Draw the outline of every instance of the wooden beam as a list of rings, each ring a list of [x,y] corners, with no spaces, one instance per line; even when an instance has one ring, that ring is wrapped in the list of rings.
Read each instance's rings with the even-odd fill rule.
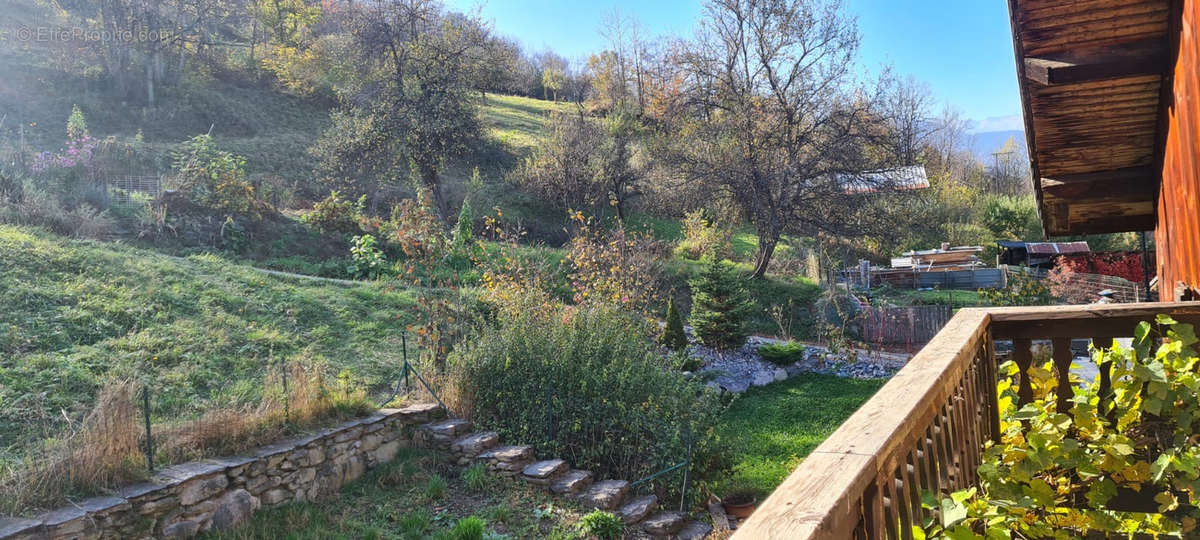
[[[1155,214],[1116,215],[1109,217],[1098,217],[1069,222],[1067,231],[1056,234],[1065,235],[1103,234],[1129,232],[1154,231],[1157,225],[1157,218]]]
[[[1081,338],[1089,336],[1131,337],[1134,328],[1140,321],[1153,321],[1158,314],[1168,314],[1181,322],[1196,324],[1200,329],[1200,302],[1179,302],[1175,303],[1105,304],[1059,306],[995,308],[965,308],[986,311],[990,316],[993,339],[1008,339],[1021,338],[1032,339]]]
[[[1138,76],[1163,74],[1167,68],[1167,44],[1162,40],[1151,40],[1082,51],[1071,51],[1039,57],[1024,57],[1024,71],[1028,79],[1044,85],[1059,85]]]
[[[1041,178],[1041,185],[1043,192],[1056,198],[1073,199],[1097,199],[1107,197],[1135,197],[1139,199],[1156,200],[1161,176],[1149,167],[1132,167],[1122,169],[1056,176],[1052,178]]]

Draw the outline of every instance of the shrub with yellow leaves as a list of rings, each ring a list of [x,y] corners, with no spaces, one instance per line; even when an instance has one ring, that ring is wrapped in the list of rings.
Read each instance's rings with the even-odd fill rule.
[[[598,302],[651,316],[650,306],[658,299],[662,272],[659,255],[664,248],[647,235],[628,231],[618,222],[614,228],[605,229],[593,218],[585,218],[582,213],[575,211],[570,216],[578,231],[570,242],[567,258],[572,267],[569,276],[574,293],[575,303]]]

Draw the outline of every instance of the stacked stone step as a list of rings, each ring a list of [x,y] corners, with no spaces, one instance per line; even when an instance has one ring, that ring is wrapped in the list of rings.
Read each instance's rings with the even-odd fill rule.
[[[683,540],[701,540],[711,532],[711,527],[699,521],[689,521],[684,513],[672,511],[659,511],[657,497],[653,495],[630,497],[631,486],[628,481],[612,479],[594,482],[593,472],[570,468],[568,463],[560,459],[537,460],[532,447],[520,445],[499,446],[500,436],[492,431],[470,433],[471,422],[460,419],[449,419],[419,427],[417,438],[429,446],[446,452],[450,462],[465,466],[474,462],[484,463],[488,470],[500,475],[520,478],[529,483],[545,488],[557,495],[577,498],[584,506],[613,512],[621,518],[627,527],[652,537],[668,537]]]

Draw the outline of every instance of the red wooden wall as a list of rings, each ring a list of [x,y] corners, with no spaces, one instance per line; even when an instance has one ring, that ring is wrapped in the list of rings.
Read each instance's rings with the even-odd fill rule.
[[[1162,184],[1158,204],[1158,225],[1156,231],[1160,298],[1164,300],[1189,299],[1200,300],[1200,0],[1177,0],[1181,3],[1182,20],[1178,29],[1178,54],[1172,77],[1173,99],[1166,115],[1167,129],[1162,176]]]

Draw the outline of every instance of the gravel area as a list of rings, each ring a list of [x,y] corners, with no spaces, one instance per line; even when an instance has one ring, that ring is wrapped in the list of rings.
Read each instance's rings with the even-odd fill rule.
[[[709,378],[708,386],[735,393],[744,392],[752,386],[761,386],[806,373],[817,373],[848,377],[868,379],[890,377],[906,363],[910,356],[905,354],[883,353],[855,349],[834,353],[819,345],[806,344],[804,359],[792,365],[780,366],[764,360],[757,353],[758,347],[771,343],[784,343],[780,340],[751,336],[740,349],[733,351],[720,351],[697,344],[689,346],[689,355],[703,360],[698,373]]]

